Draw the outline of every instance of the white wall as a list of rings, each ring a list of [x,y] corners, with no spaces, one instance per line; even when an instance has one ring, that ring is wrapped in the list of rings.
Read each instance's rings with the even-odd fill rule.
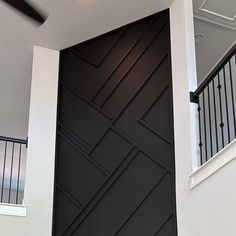
[[[38,47],[34,47],[33,66],[31,92],[31,96],[29,120],[29,142],[27,160],[27,167],[24,203],[28,208],[26,217],[0,216],[0,223],[1,235],[8,236],[47,236],[51,235],[52,227],[52,209],[53,205],[54,173],[55,146],[56,128],[56,119],[57,97],[58,80],[59,52],[52,50]]]
[[[3,21],[1,21],[0,29],[2,33],[0,39],[0,135],[3,136],[25,139],[27,138],[28,130],[29,103],[30,99],[31,72],[32,68],[32,47],[23,44],[20,40],[16,42],[16,40],[5,41],[3,35],[8,33],[2,29]]]
[[[196,87],[196,77],[195,58],[193,34],[193,28],[192,5],[191,1],[187,0],[176,0],[171,7],[171,25],[172,47],[173,92],[174,94],[174,112],[175,134],[176,181],[177,212],[179,236],[232,236],[236,234],[236,161],[233,161],[203,182],[193,190],[190,190],[189,180],[189,176],[192,172],[192,164],[191,157],[196,156],[196,146],[192,145],[196,140],[196,126],[194,118],[196,117],[193,107],[189,102],[189,91]]]

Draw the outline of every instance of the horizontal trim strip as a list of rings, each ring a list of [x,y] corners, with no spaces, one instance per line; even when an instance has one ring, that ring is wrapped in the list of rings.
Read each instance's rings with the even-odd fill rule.
[[[13,143],[27,144],[27,140],[19,139],[8,137],[0,136],[0,141],[15,142]]]
[[[0,215],[15,216],[26,217],[27,213],[27,206],[23,205],[19,205],[9,204],[1,203],[0,206]]]

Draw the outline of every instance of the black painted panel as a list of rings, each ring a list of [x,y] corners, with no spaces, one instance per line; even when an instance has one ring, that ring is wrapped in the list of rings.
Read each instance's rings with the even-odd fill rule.
[[[166,35],[167,37],[167,30],[164,28],[154,36],[146,46],[143,54],[139,50],[139,58],[136,63],[132,68],[128,75],[123,78],[122,82],[111,91],[110,96],[106,99],[108,99],[106,103],[102,106],[104,109],[106,111],[114,117],[118,115],[122,108],[128,101],[132,95],[131,91],[135,91],[140,85],[143,81],[143,79],[148,77],[151,73],[161,61],[166,54],[167,48]]]
[[[116,126],[128,133],[129,137],[136,141],[140,147],[144,148],[149,153],[161,164],[170,169],[172,163],[170,160],[170,147],[169,140],[164,136],[159,133],[157,133],[150,127],[143,125],[144,122],[139,123],[143,116],[143,115],[150,106],[168,85],[168,81],[166,81],[166,77],[168,77],[168,64],[165,58],[158,68],[149,78],[143,81],[149,81],[142,88],[136,96],[126,108],[122,114],[116,122]],[[156,115],[151,118],[154,122],[158,122]],[[163,117],[163,112],[159,111],[159,116]],[[170,120],[166,117],[164,122]],[[165,125],[170,126],[170,124],[168,123]],[[168,106],[168,104],[165,105]]]
[[[77,150],[74,146],[64,139],[60,137],[58,144],[58,174],[57,179],[58,183],[62,186],[81,204],[86,203],[93,194],[95,192],[96,192],[105,179],[104,173],[97,167],[86,159],[86,155]]]
[[[85,100],[82,99],[74,94],[69,90],[62,86],[60,93],[61,94],[60,103],[61,108],[60,121],[63,124],[73,131],[90,145],[95,145],[96,143],[110,125],[110,121],[102,114],[97,110],[87,104]]]
[[[130,219],[129,219],[120,227],[118,235],[123,236],[128,236],[133,235],[137,236],[150,235],[154,235],[162,226],[165,221],[172,213],[172,200],[171,189],[165,187],[171,185],[171,181],[172,177],[169,175],[165,175],[160,183],[158,181],[143,203],[134,213]],[[163,204],[163,199],[166,199],[166,204]]]
[[[96,38],[61,51],[58,108],[58,123],[57,136],[53,235],[58,236],[150,236],[177,236],[175,205],[174,134],[173,130],[171,70],[170,59],[170,42],[169,15],[168,11],[164,11]]]
[[[75,231],[74,235],[85,236],[95,236],[113,235],[119,227],[123,220],[129,217],[132,212],[148,193],[159,180],[164,173],[164,170],[163,170],[153,162],[144,156],[143,154],[139,153],[136,158],[132,161],[128,167],[110,190],[99,203],[95,208],[81,224]]]
[[[70,222],[74,220],[78,214],[78,213],[80,210],[80,208],[72,202],[70,198],[69,198],[59,190],[57,190],[56,193],[57,197],[57,201],[55,207],[58,209],[56,218],[55,223],[57,225],[55,233],[57,235],[62,235],[66,228],[70,223]]]
[[[173,215],[172,217],[168,219],[168,220],[164,222],[161,228],[157,230],[156,234],[153,236],[169,236],[174,235],[175,230],[174,227],[176,219],[174,219]]]
[[[108,131],[104,136],[99,144],[92,150],[91,155],[92,158],[99,163],[104,166],[105,169],[111,172],[126,156],[131,148],[131,143],[130,143],[115,132],[111,130],[108,130]]]
[[[164,90],[157,98],[147,110],[144,114],[141,120],[142,121],[143,121],[145,126],[150,127],[154,132],[162,134],[163,136],[168,138],[169,140],[170,138],[170,125],[169,127],[170,119],[170,109],[168,101],[169,99],[169,91],[168,89],[164,89]]]

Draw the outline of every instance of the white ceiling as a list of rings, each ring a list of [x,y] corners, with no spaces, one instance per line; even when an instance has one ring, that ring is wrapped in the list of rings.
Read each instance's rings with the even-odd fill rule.
[[[32,2],[39,7],[41,7],[49,16],[45,24],[38,28],[33,24],[20,16],[10,9],[4,4],[0,2],[0,14],[1,30],[5,30],[5,39],[13,39],[18,42],[32,43],[57,49],[61,49],[72,45],[90,38],[140,18],[154,13],[165,8],[171,0],[120,0],[118,1],[112,0],[35,0],[28,0],[28,2]]]
[[[223,0],[225,1],[219,0],[193,0],[194,6],[194,16],[197,18],[205,20],[231,29],[236,30],[236,1],[234,0]]]
[[[204,40],[200,43],[196,45],[197,67],[198,75],[198,79],[200,83],[214,67],[221,58],[236,42],[236,0],[193,0],[194,4],[194,14],[195,34],[200,33],[204,34]]]
[[[0,135],[3,135],[23,138],[27,137],[28,115],[29,104],[32,58],[32,49],[33,45],[37,45],[59,50],[86,40],[121,26],[157,12],[168,7],[173,0],[82,0],[29,0],[46,11],[49,15],[45,24],[40,27],[37,27],[25,18],[21,16],[0,1],[0,30],[1,34],[0,41]]]
[[[226,5],[226,2],[221,0],[209,0],[205,2],[204,9],[208,10],[209,11],[215,12],[217,14],[224,16],[226,16],[230,18],[234,18],[236,14],[235,10],[236,8],[236,1],[229,1]]]

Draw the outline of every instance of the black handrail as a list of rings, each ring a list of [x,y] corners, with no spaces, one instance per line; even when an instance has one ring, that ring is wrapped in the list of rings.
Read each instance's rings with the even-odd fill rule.
[[[234,45],[226,54],[204,81],[197,89],[195,92],[190,92],[190,98],[191,102],[198,103],[198,108],[197,106],[199,125],[199,140],[200,162],[202,165],[222,149],[234,139],[236,138],[236,89],[236,45]]]
[[[0,141],[4,141],[16,143],[22,144],[26,144],[27,146],[28,140],[26,139],[20,139],[8,137],[2,136],[0,136]]]
[[[196,90],[197,91],[191,92],[190,93],[190,98],[191,102],[197,103],[198,99],[198,97],[202,92],[211,82],[214,78],[223,68],[228,62],[230,58],[235,55],[236,51],[236,43],[225,55],[216,66],[208,76],[207,76]]]

